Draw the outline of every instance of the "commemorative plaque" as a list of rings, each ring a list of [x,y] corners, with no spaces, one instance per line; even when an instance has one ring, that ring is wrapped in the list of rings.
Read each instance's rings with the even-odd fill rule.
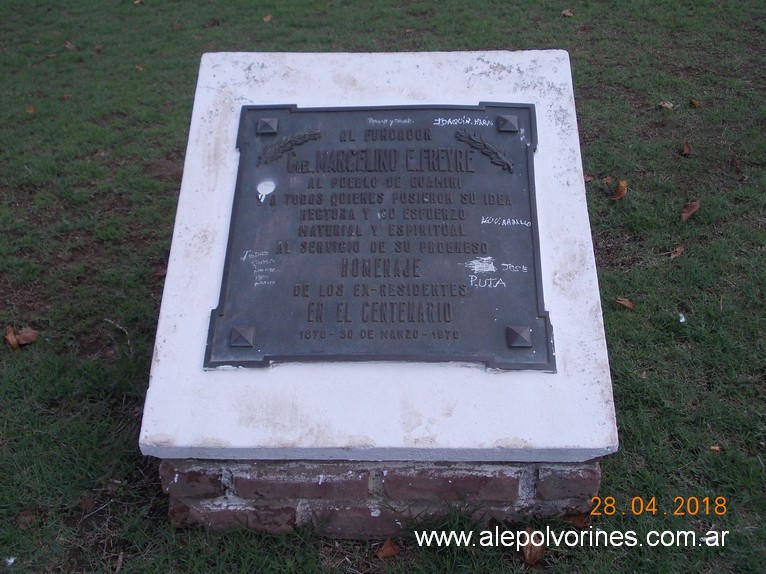
[[[553,332],[543,299],[533,169],[536,134],[534,105],[483,102],[477,106],[416,106],[349,108],[301,108],[291,105],[242,107],[237,145],[240,158],[218,308],[212,311],[204,367],[263,367],[275,362],[314,361],[410,361],[483,363],[489,368],[555,370]]]

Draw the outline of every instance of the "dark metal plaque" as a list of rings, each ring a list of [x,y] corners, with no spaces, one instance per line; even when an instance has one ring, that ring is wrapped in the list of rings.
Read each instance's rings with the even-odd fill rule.
[[[483,103],[475,107],[435,106],[306,109],[289,106],[243,106],[237,143],[240,157],[219,305],[212,313],[204,366],[265,366],[273,362],[312,361],[382,361],[481,362],[492,368],[555,370],[552,328],[543,302],[533,169],[536,132],[534,105]]]

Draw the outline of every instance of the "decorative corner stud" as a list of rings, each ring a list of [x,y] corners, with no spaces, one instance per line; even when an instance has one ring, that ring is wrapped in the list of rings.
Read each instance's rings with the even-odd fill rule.
[[[277,134],[278,124],[278,118],[259,118],[257,122],[256,130],[256,134],[261,135],[273,135]]]
[[[519,132],[518,121],[518,115],[498,115],[497,118],[496,123],[498,131],[503,132]]]
[[[229,344],[230,347],[239,347],[252,348],[254,345],[255,326],[234,326],[231,330]]]
[[[508,326],[506,329],[506,337],[508,348],[529,348],[533,346],[532,341],[532,332],[530,326]]]

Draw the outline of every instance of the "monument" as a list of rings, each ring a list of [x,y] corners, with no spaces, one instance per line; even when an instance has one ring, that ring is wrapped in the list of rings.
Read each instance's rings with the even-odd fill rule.
[[[396,533],[408,519],[445,512],[445,503],[471,503],[472,511],[500,519],[559,514],[587,508],[600,483],[599,458],[617,450],[617,436],[596,276],[585,200],[569,62],[565,51],[380,54],[205,54],[202,61],[140,441],[142,453],[162,458],[161,472],[174,523],[284,531],[307,523],[328,536],[382,536]]]

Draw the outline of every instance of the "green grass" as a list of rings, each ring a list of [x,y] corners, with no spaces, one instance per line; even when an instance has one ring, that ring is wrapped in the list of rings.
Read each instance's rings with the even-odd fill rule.
[[[139,456],[137,438],[162,285],[156,274],[167,258],[200,54],[209,51],[377,51],[564,48],[571,54],[585,171],[597,177],[587,185],[622,449],[604,461],[602,493],[625,503],[634,496],[655,497],[664,511],[676,496],[726,496],[729,510],[725,516],[600,518],[595,525],[606,530],[718,529],[732,531],[725,548],[550,548],[541,566],[547,572],[761,572],[766,561],[766,394],[764,289],[766,281],[766,9],[758,2],[637,0],[621,3],[579,2],[328,1],[194,3],[168,0],[43,2],[4,0],[0,10],[0,326],[33,327],[42,335],[23,350],[0,349],[0,571],[17,572],[516,572],[528,569],[517,552],[499,549],[422,549],[405,537],[400,556],[382,562],[374,554],[381,541],[361,543],[323,541],[305,530],[282,538],[243,532],[216,535],[196,530],[176,531],[169,526],[155,461]],[[615,185],[600,182],[606,176],[629,180],[629,192],[621,201],[610,201]],[[693,199],[702,202],[699,211],[682,223],[680,209]],[[472,528],[465,520],[453,516],[439,528]],[[632,312],[613,302],[620,295],[636,302]],[[680,155],[685,140],[692,146],[689,158]],[[669,254],[680,244],[686,251],[672,260]],[[674,110],[658,108],[659,101],[672,101]],[[3,558],[18,557],[9,568]],[[570,6],[573,18],[560,16]]]

